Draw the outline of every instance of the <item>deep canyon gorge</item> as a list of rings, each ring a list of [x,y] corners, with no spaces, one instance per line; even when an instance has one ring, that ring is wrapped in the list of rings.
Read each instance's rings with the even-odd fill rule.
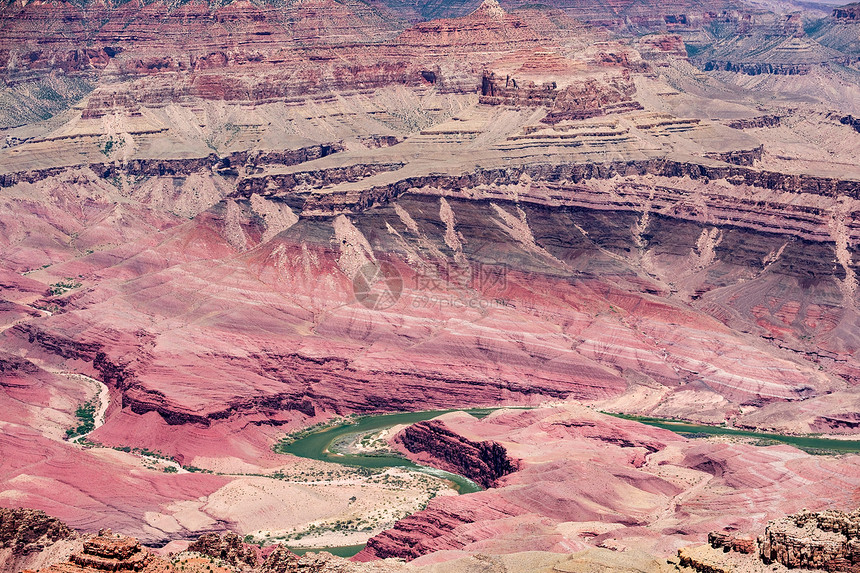
[[[811,451],[768,441],[761,433],[860,440],[860,277],[860,7],[780,0],[679,0],[422,1],[380,0],[90,1],[13,0],[0,7],[0,542],[0,569],[84,573],[97,571],[439,572],[860,570],[860,457],[849,449]],[[320,431],[386,414],[427,411],[440,415],[358,429],[324,456],[295,456],[287,446]],[[748,431],[740,434],[679,434],[610,413]],[[339,455],[409,459],[403,466],[333,463]],[[445,472],[468,478],[476,491],[458,494]],[[347,560],[318,550],[351,547]]]

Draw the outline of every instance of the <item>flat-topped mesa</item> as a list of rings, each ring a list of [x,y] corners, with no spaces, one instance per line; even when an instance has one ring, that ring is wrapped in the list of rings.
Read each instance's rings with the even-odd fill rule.
[[[860,1],[835,8],[833,11],[833,17],[838,20],[847,20],[860,21]]]
[[[644,58],[650,59],[672,57],[687,59],[687,54],[685,44],[683,39],[680,35],[674,34],[653,34],[639,38],[638,45],[638,49]]]
[[[68,561],[55,564],[40,570],[44,573],[85,573],[118,572],[171,573],[175,570],[170,562],[160,558],[148,552],[136,538],[115,534],[109,529],[101,529],[97,535],[85,541],[81,550],[71,555]],[[22,573],[34,573],[25,569]]]
[[[479,102],[486,105],[543,106],[550,108],[542,123],[554,124],[564,120],[586,119],[591,117],[642,109],[641,105],[631,97],[636,90],[629,71],[623,70],[618,74],[584,75],[580,80],[561,87],[557,81],[548,80],[541,84],[531,81],[523,81],[511,76],[487,72],[483,75]]]
[[[486,0],[474,12],[461,18],[443,19],[421,22],[401,33],[397,39],[397,44],[412,52],[417,50],[426,56],[428,50],[446,53],[468,50],[470,58],[487,53],[510,52],[540,45],[546,40],[518,17],[506,13],[495,0]]]
[[[833,510],[818,512],[803,510],[799,513],[769,522],[764,535],[760,540],[762,560],[766,563],[776,561],[790,568],[803,568],[826,569],[831,571],[860,570],[860,509],[850,513]]]
[[[104,571],[141,571],[149,565],[152,557],[146,550],[142,548],[139,541],[135,538],[113,534],[110,529],[100,531],[98,536],[85,542],[82,551],[71,556],[70,561],[79,567]]]

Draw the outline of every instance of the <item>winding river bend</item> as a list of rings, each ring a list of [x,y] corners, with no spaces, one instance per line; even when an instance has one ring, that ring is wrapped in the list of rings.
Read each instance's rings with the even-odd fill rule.
[[[482,489],[478,484],[462,476],[430,467],[419,465],[404,457],[390,454],[349,454],[337,452],[333,446],[334,443],[343,439],[386,429],[403,424],[410,424],[431,419],[443,414],[458,411],[462,411],[479,418],[484,417],[499,408],[489,409],[469,409],[395,413],[362,417],[347,423],[322,429],[311,433],[289,444],[278,445],[278,451],[306,458],[355,467],[377,468],[400,467],[425,473],[451,481],[455,490],[462,494],[478,492]]]
[[[404,424],[410,424],[431,419],[443,414],[456,411],[462,411],[479,418],[486,416],[499,408],[488,409],[457,409],[437,411],[409,412],[360,417],[350,422],[322,429],[308,434],[289,444],[282,444],[277,447],[277,451],[311,459],[355,467],[377,468],[400,467],[440,477],[453,483],[452,487],[460,494],[474,493],[482,490],[481,486],[462,476],[435,468],[419,465],[406,458],[390,454],[347,454],[337,452],[334,445],[339,441]],[[310,551],[326,551],[342,557],[350,557],[363,549],[365,544],[345,546],[306,547],[290,546],[290,549],[300,555]]]
[[[280,444],[278,451],[301,457],[349,466],[373,468],[402,467],[426,473],[449,480],[457,491],[462,494],[480,491],[481,487],[465,477],[417,464],[405,458],[390,454],[348,454],[337,452],[335,444],[339,441],[404,424],[410,424],[431,419],[443,414],[456,411],[466,412],[478,418],[486,416],[499,408],[483,409],[457,409],[437,411],[411,412],[367,416],[342,424],[312,432],[289,444]],[[633,416],[603,412],[616,417],[631,420],[671,431],[689,437],[724,435],[758,439],[768,442],[786,443],[812,453],[827,454],[860,453],[860,440],[831,439],[814,436],[794,436],[757,432],[720,426],[708,426],[667,419]],[[364,544],[347,546],[309,547],[290,547],[300,555],[310,551],[327,551],[343,557],[350,557],[364,548]]]

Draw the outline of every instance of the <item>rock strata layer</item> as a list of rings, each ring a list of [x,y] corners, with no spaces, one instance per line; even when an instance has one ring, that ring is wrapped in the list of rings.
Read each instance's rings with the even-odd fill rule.
[[[16,555],[25,555],[39,551],[61,539],[74,538],[77,534],[61,521],[48,515],[43,511],[21,508],[12,509],[6,508],[0,508],[0,548],[11,548]]]
[[[860,510],[848,513],[834,510],[815,512],[805,510],[795,514],[770,522],[761,540],[761,558],[766,563],[776,561],[790,568],[825,569],[829,571],[851,571],[860,570]]]

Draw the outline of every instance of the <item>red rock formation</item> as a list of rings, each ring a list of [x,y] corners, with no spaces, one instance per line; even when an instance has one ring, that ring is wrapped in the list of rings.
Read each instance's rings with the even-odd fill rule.
[[[756,539],[746,536],[740,536],[727,532],[710,532],[708,535],[708,543],[714,548],[723,548],[724,551],[735,551],[740,553],[749,554],[754,553],[757,549]]]
[[[111,525],[135,532],[149,541],[163,541],[168,534],[155,531],[146,524],[146,515],[179,500],[193,500],[212,493],[230,481],[222,477],[202,474],[167,474],[160,471],[142,471],[139,460],[130,457],[98,455],[55,438],[50,439],[21,424],[8,422],[0,439],[0,448],[5,453],[16,452],[0,459],[0,475],[4,485],[4,505],[39,507],[74,527],[84,530]],[[31,401],[29,421],[39,415],[39,409],[30,396],[23,396]],[[14,477],[23,475],[39,476],[35,479],[12,481]],[[176,537],[199,533],[192,530],[178,530]],[[8,397],[17,394],[3,392],[3,404],[11,403]],[[203,519],[203,530],[211,529],[211,520]],[[72,403],[73,410],[87,398],[82,397]],[[51,397],[50,389],[39,389],[42,396]]]
[[[480,102],[487,105],[532,106],[543,106],[551,108],[543,122],[553,124],[565,120],[580,119],[642,108],[631,97],[635,90],[629,73],[605,78],[582,77],[561,88],[557,82],[548,80],[539,85],[510,75],[503,76],[490,72],[483,75]]]
[[[397,522],[394,528],[370,539],[366,549],[362,550],[354,559],[358,561],[370,561],[378,558],[397,557],[409,560],[434,551],[445,549],[460,549],[467,543],[481,540],[484,534],[480,533],[482,525],[515,517],[523,513],[522,509],[495,496],[475,494],[467,496],[460,496],[455,503],[452,498],[441,498],[432,501],[427,509]],[[476,525],[476,535],[466,531],[469,525]],[[542,548],[537,545],[532,545],[534,551]]]
[[[449,310],[433,307],[413,310],[412,303],[421,301],[421,275],[405,261],[393,258],[409,289],[394,313],[402,325],[394,330],[379,316],[356,307],[348,277],[338,267],[331,220],[322,217],[301,222],[267,244],[242,255],[227,240],[226,205],[181,226],[173,220],[164,228],[81,260],[68,252],[68,262],[51,270],[60,276],[98,276],[99,290],[86,289],[63,296],[67,313],[9,329],[4,336],[9,350],[25,352],[53,364],[87,365],[116,392],[116,408],[93,437],[108,444],[157,448],[188,465],[202,452],[221,452],[266,451],[265,429],[277,424],[294,424],[320,413],[541,401],[547,397],[611,398],[625,391],[631,371],[647,376],[656,386],[697,392],[705,382],[728,400],[710,414],[720,421],[739,404],[801,399],[818,392],[819,379],[794,363],[769,355],[700,310],[664,298],[660,284],[637,276],[632,266],[603,254],[571,224],[569,219],[619,252],[630,243],[630,227],[639,216],[636,206],[648,198],[676,223],[653,230],[659,261],[687,257],[706,226],[732,221],[732,235],[755,253],[736,259],[718,250],[732,278],[781,249],[786,231],[807,241],[783,248],[779,275],[767,274],[742,286],[794,283],[792,293],[802,293],[796,268],[830,277],[833,269],[825,265],[828,218],[817,211],[779,201],[762,206],[759,202],[702,191],[709,204],[708,220],[679,201],[689,193],[664,182],[655,190],[616,186],[611,197],[583,183],[620,174],[707,174],[782,188],[794,185],[816,190],[807,179],[747,169],[653,161],[638,163],[512,167],[466,174],[397,179],[381,193],[356,192],[358,205],[382,204],[385,194],[426,188],[445,189],[451,193],[516,184],[527,175],[535,184],[520,194],[520,205],[537,236],[546,238],[552,256],[574,269],[587,269],[598,256],[603,268],[600,278],[570,270],[570,283],[553,277],[559,263],[532,255],[517,241],[498,234],[494,211],[448,194],[455,215],[473,223],[463,234],[466,253],[524,253],[527,269],[506,269],[506,283],[492,288],[471,283],[479,300],[507,299],[477,325],[448,322]],[[261,219],[250,205],[255,193],[301,207],[303,195],[292,189],[272,189],[270,177],[253,177],[234,199],[241,206],[237,224],[248,245],[256,246],[262,235]],[[392,205],[358,223],[379,254],[403,248],[384,224],[403,225]],[[438,223],[439,197],[429,192],[400,196],[397,203],[430,230]],[[510,325],[537,320],[533,316],[562,316],[566,331],[548,336],[539,330],[513,338]],[[308,170],[306,180],[314,185],[331,183],[339,171]],[[246,294],[247,303],[222,301],[219,289],[228,284]],[[350,206],[334,193],[308,196],[309,202],[327,200],[332,211]],[[170,316],[187,315],[188,326],[180,330],[155,328]],[[39,238],[20,230],[9,256]],[[737,296],[725,305],[758,304],[758,296]],[[267,310],[271,293],[278,293],[279,321]],[[446,296],[456,288],[442,281],[431,295]],[[153,347],[182,348],[182,359],[173,353],[151,353]],[[423,239],[449,250],[440,233]],[[252,324],[266,325],[265,334],[246,335]],[[193,278],[202,268],[220,278],[207,280]],[[558,299],[568,300],[564,315],[554,310]],[[202,383],[213,391],[204,395],[195,390]],[[703,276],[702,293],[714,287]],[[621,312],[629,323],[610,319]],[[295,239],[305,231],[313,241]],[[775,228],[773,214],[778,208],[781,215]],[[206,312],[219,308],[217,321]],[[848,312],[827,307],[824,313]]]
[[[644,56],[648,55],[653,56],[657,54],[676,56],[682,58],[686,58],[687,54],[684,42],[682,37],[675,34],[655,34],[645,36],[640,39],[638,45],[640,50]]]
[[[273,551],[259,569],[254,570],[263,573],[405,573],[409,571],[409,567],[402,563],[395,562],[366,564],[352,562],[333,555],[325,551],[306,553],[300,557],[294,554],[282,545],[276,545]]]
[[[84,117],[98,117],[117,109],[136,113],[138,106],[192,101],[196,98],[264,103],[276,100],[303,98],[316,93],[366,91],[389,85],[421,85],[429,81],[449,91],[473,91],[482,67],[500,55],[539,44],[541,37],[515,16],[508,15],[492,0],[464,18],[417,25],[392,40],[393,33],[403,27],[397,17],[381,4],[371,6],[358,2],[307,0],[291,3],[283,9],[239,0],[216,8],[202,2],[189,2],[173,9],[158,1],[133,10],[128,3],[113,7],[95,2],[82,7],[63,2],[15,4],[0,12],[5,26],[0,25],[0,55],[0,73],[8,83],[27,81],[56,69],[96,82],[104,76],[112,78],[90,95]],[[438,62],[440,54],[462,54],[443,74]],[[189,50],[185,43],[189,35],[197,39]],[[56,25],[59,20],[67,23],[59,30]]]
[[[255,567],[260,560],[259,547],[243,543],[240,537],[231,531],[222,536],[216,533],[204,534],[188,546],[188,551],[193,551],[219,559],[238,567],[247,566]],[[271,553],[267,562],[274,562]]]
[[[761,558],[766,564],[775,561],[791,568],[825,569],[831,571],[854,571],[860,569],[860,511],[849,513],[834,510],[818,512],[804,511],[770,522],[761,541]]]
[[[855,432],[860,406],[804,401],[847,393],[860,380],[853,267],[859,233],[850,202],[860,197],[857,180],[818,171],[805,175],[753,168],[763,149],[741,132],[728,133],[745,144],[722,144],[711,121],[635,114],[634,75],[647,68],[631,49],[608,43],[585,50],[578,31],[548,38],[571,23],[561,13],[534,8],[508,15],[490,1],[467,17],[417,25],[390,41],[393,24],[377,6],[321,0],[278,6],[242,1],[223,6],[34,2],[2,11],[0,76],[20,86],[56,67],[67,79],[100,83],[72,124],[40,141],[3,149],[0,261],[3,271],[0,395],[4,425],[0,480],[6,501],[53,509],[76,527],[113,524],[153,541],[200,533],[211,525],[142,526],[176,501],[199,500],[234,478],[205,475],[153,475],[128,462],[59,441],[89,391],[49,371],[84,372],[110,386],[107,421],[89,437],[110,446],[154,448],[181,464],[223,458],[269,466],[281,464],[269,447],[283,432],[338,413],[538,403],[551,399],[611,400],[627,411],[769,427],[781,412],[808,412],[803,428]],[[478,502],[444,499],[375,544],[384,554],[501,544],[569,551],[593,536],[614,543],[609,530],[564,539],[559,523],[606,522],[643,537],[692,536],[720,521],[718,505],[739,508],[768,500],[752,491],[759,478],[779,498],[779,463],[793,464],[793,454],[734,448],[679,446],[684,455],[669,465],[725,486],[727,501],[710,491],[678,507],[666,503],[680,484],[649,472],[670,439],[588,420],[566,419],[539,428],[558,437],[546,459],[513,474],[511,459],[526,459],[499,436],[429,424],[408,430],[409,445],[488,485],[520,480],[518,489],[483,493]],[[388,262],[404,279],[400,298],[388,309],[368,309],[356,300],[352,279],[358,265],[371,260]],[[678,27],[698,24],[681,2],[646,15],[653,3],[620,2],[592,14],[638,26],[650,18]],[[165,126],[129,133],[128,159],[107,158],[98,133],[157,116]],[[224,117],[247,119],[226,151],[211,154],[210,124]],[[640,39],[663,64],[683,56],[677,35]],[[280,151],[248,151],[292,136],[322,138]],[[558,443],[569,438],[598,458],[568,458]],[[805,457],[787,476],[827,474]],[[82,287],[56,295],[50,285],[76,276]],[[615,500],[628,486],[650,511]],[[647,85],[642,101],[654,107],[656,77],[636,78]],[[488,73],[481,106],[472,105],[484,69]],[[614,113],[604,123],[579,119]],[[656,524],[647,520],[664,510],[669,517]],[[110,478],[128,476],[122,489]]]
[[[12,548],[14,555],[24,555],[40,551],[46,546],[62,539],[67,539],[77,535],[64,523],[57,519],[49,516],[42,511],[22,508],[12,509],[0,508],[0,548]]]
[[[4,70],[9,75],[58,65],[68,72],[103,68],[115,57],[122,72],[149,74],[191,69],[201,57],[211,60],[212,55],[229,53],[279,50],[291,42],[332,44],[361,41],[372,35],[390,36],[399,26],[396,17],[380,8],[373,8],[357,2],[295,2],[284,10],[243,0],[216,7],[204,2],[190,2],[172,9],[160,1],[142,6],[124,4],[114,7],[98,2],[80,6],[65,2],[42,2],[10,5],[0,16],[8,24],[0,27],[7,51],[3,51],[11,68]],[[182,51],[189,34],[196,38],[190,50]],[[96,46],[82,51],[78,47],[88,44]],[[37,29],[42,33],[41,40],[32,34]]]
[[[403,46],[420,47],[427,50],[443,52],[453,50],[461,51],[468,47],[482,51],[506,51],[512,48],[523,49],[540,42],[541,38],[524,22],[514,15],[507,14],[500,6],[496,0],[485,0],[474,12],[462,18],[446,20],[442,19],[419,24],[399,35],[396,41]]]
[[[413,454],[427,454],[432,461],[431,465],[466,476],[486,488],[495,486],[499,479],[517,470],[517,462],[509,458],[504,448],[495,442],[473,442],[451,431],[441,421],[428,421],[409,426],[395,437],[396,442]]]
[[[278,543],[267,556],[261,565],[261,573],[292,573],[297,570],[298,564],[300,558],[284,546]]]

